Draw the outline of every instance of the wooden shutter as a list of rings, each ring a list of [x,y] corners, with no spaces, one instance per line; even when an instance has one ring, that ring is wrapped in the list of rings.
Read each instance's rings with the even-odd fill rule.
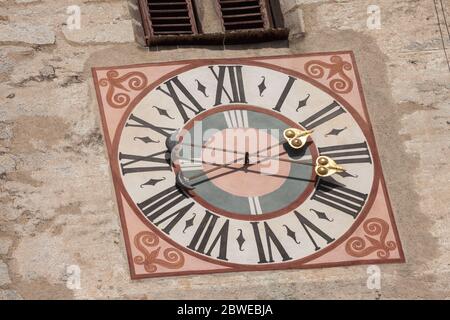
[[[133,29],[136,42],[143,46],[147,46],[147,38],[145,33],[145,29],[144,25],[143,16],[141,13],[141,9],[140,5],[139,0],[129,0],[128,5],[131,18],[132,24]]]
[[[198,32],[196,20],[191,0],[146,0],[147,3],[150,37],[154,36],[175,35],[182,35],[197,34]]]
[[[223,21],[224,31],[230,31],[254,29],[266,29],[271,27],[269,16],[265,0],[217,0],[220,13]]]

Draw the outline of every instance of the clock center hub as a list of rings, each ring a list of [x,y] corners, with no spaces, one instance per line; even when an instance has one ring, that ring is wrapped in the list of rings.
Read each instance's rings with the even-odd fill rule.
[[[287,162],[278,161],[281,154],[285,151],[282,145],[277,145],[279,138],[272,135],[267,130],[263,130],[250,128],[236,128],[234,129],[226,129],[219,131],[208,139],[205,144],[205,148],[202,159],[203,160],[205,173],[218,166],[224,167],[206,174],[207,176],[214,185],[226,192],[237,196],[248,197],[262,196],[270,193],[278,189],[285,181],[285,177],[289,175],[291,164]]]

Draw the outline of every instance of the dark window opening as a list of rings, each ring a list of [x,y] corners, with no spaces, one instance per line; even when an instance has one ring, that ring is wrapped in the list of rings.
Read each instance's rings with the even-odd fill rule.
[[[130,11],[133,19],[136,38],[139,43],[147,46],[162,45],[175,45],[192,44],[196,45],[211,44],[229,44],[259,42],[288,39],[289,30],[284,27],[283,18],[278,0],[206,0],[216,2],[208,11],[203,0],[130,0]],[[209,21],[217,24],[216,31],[209,31],[207,25],[202,27],[202,17]],[[203,14],[201,18],[199,11]]]

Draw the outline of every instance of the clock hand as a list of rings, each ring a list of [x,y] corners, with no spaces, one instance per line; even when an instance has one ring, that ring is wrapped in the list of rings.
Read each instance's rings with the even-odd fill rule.
[[[190,144],[180,143],[177,138],[179,131],[175,130],[166,140],[166,147],[170,153],[176,146],[190,146],[190,147],[207,149],[217,151],[221,151],[229,153],[240,154],[244,155],[247,153],[241,151],[225,149],[224,148],[210,147],[206,145],[197,145],[192,143]],[[288,144],[292,146],[293,148],[298,149],[302,147],[306,143],[307,137],[311,135],[314,131],[304,131],[294,128],[289,128],[284,131],[284,137]],[[299,141],[293,139],[298,137]],[[297,145],[300,141],[302,145]]]
[[[308,130],[304,131],[294,128],[289,128],[285,130],[284,130],[283,134],[288,143],[291,147],[295,149],[299,149],[303,147],[305,145],[308,138],[313,132],[313,130],[309,131]]]
[[[203,161],[202,162],[202,163],[226,169],[229,169],[229,171],[220,174],[202,181],[196,182],[193,185],[197,185],[205,181],[209,181],[222,176],[233,173],[237,171],[241,171],[241,170],[252,173],[261,173],[261,171],[257,170],[250,169],[249,166],[250,167],[255,164],[250,164],[246,166],[242,167],[235,168],[233,167],[224,167],[224,166],[220,164]],[[313,182],[314,180],[305,179],[294,177],[282,175],[268,173],[265,175],[276,177],[295,180]],[[187,183],[187,181],[185,177],[179,172],[180,174],[179,176],[181,180],[182,178],[183,183]],[[186,185],[192,189],[194,189],[191,185]],[[184,160],[188,160],[190,159],[184,158],[181,159]],[[267,159],[263,161],[262,162],[270,160],[271,159]],[[308,163],[308,165],[313,165],[310,163]],[[188,180],[192,180],[192,177],[191,179]]]
[[[258,150],[257,152],[250,154],[246,153],[244,157],[243,157],[221,165],[217,167],[204,171],[203,172],[188,179],[183,175],[181,171],[178,172],[176,178],[176,182],[183,187],[189,189],[193,189],[193,187],[190,183],[191,181],[207,174],[218,170],[222,168],[228,168],[233,164],[246,159],[252,156],[257,155],[262,152],[264,152],[276,147],[284,143],[286,141],[282,140],[275,144],[270,146],[267,148],[263,150]],[[252,164],[245,166],[247,167],[254,164]],[[234,172],[236,170],[234,170],[230,172]]]
[[[325,156],[319,156],[316,160],[316,165],[315,170],[317,175],[321,177],[327,177],[337,173],[345,172],[346,171],[343,167],[338,165],[334,160],[329,157]]]
[[[189,182],[195,179],[204,175],[206,173],[202,173],[187,180],[181,172],[181,171],[177,173],[177,183],[182,186],[190,190],[194,189],[194,186],[210,180],[242,170],[253,173],[261,173],[260,171],[256,170],[249,169],[250,167],[263,162],[273,159],[282,155],[286,154],[288,152],[283,152],[279,154],[274,156],[269,156],[259,160],[254,163],[245,165],[244,167],[234,168],[228,166],[230,165],[224,165],[202,161],[203,163],[215,166],[215,168],[206,171],[209,173],[223,168],[228,168],[229,171],[213,177],[201,181],[195,182],[192,186]],[[316,163],[314,164],[310,162],[301,162],[297,161],[292,163],[315,166],[315,170],[316,174],[320,177],[327,177],[332,175],[336,173],[344,172],[346,171],[343,167],[338,165],[334,160],[329,157],[325,156],[320,156],[316,159]],[[269,176],[273,176],[282,178],[306,181],[310,181],[311,180],[292,177],[273,174],[266,174]]]

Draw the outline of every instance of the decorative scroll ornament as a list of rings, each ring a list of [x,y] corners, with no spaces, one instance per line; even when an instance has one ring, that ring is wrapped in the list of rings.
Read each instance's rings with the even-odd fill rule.
[[[331,63],[327,63],[319,60],[314,60],[310,61],[305,64],[305,70],[307,74],[311,77],[315,79],[322,79],[325,75],[325,69],[329,70],[326,80],[333,78],[329,83],[329,85],[335,92],[343,94],[348,93],[352,90],[353,86],[353,82],[344,72],[352,70],[352,65],[348,62],[344,61],[340,56],[333,56],[329,59]]]
[[[158,258],[161,247],[157,247],[156,249],[152,250],[148,250],[148,247],[156,247],[159,243],[159,239],[155,233],[147,231],[144,231],[137,234],[134,238],[134,244],[138,250],[142,253],[143,256],[134,256],[133,262],[139,265],[143,265],[145,270],[149,273],[153,273],[157,271],[157,265],[170,269],[178,269],[183,266],[185,261],[184,257],[180,251],[174,248],[168,248],[164,250],[163,255],[164,259]]]
[[[346,244],[346,252],[350,255],[356,257],[364,257],[376,251],[379,258],[388,258],[390,255],[390,251],[396,250],[397,246],[394,241],[386,241],[386,239],[389,229],[388,223],[381,219],[377,218],[371,218],[364,222],[363,228],[366,233],[365,238],[359,237],[353,237],[348,240]],[[368,243],[367,244],[365,239],[367,239]]]
[[[115,70],[111,70],[106,73],[106,78],[100,79],[99,85],[103,87],[109,86],[106,97],[107,101],[111,107],[116,108],[122,108],[126,106],[130,103],[131,99],[129,95],[126,92],[130,92],[131,89],[136,91],[141,90],[147,86],[148,81],[144,73],[136,71],[130,72],[124,75],[119,77],[119,73]],[[125,92],[116,93],[116,89],[124,90]]]

